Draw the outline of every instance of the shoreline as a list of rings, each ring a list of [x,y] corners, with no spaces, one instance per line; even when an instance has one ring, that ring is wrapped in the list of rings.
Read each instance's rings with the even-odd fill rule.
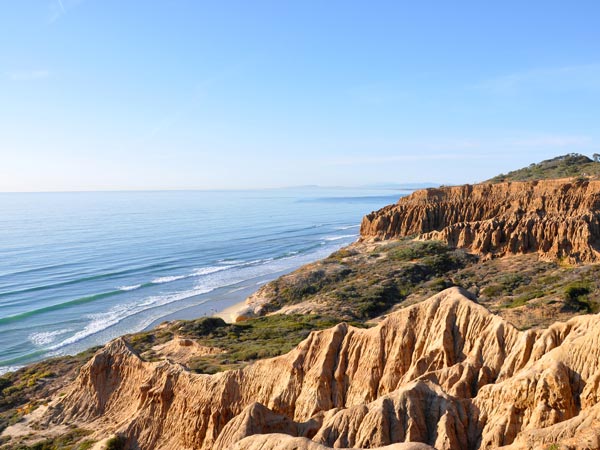
[[[231,324],[236,322],[237,317],[239,317],[240,313],[244,311],[247,307],[246,300],[240,302],[230,306],[216,313],[213,317],[217,317],[222,319],[226,322]]]
[[[221,198],[150,196],[142,201],[135,197],[98,198],[103,227],[92,222],[87,230],[74,220],[72,229],[55,229],[66,243],[76,238],[82,244],[73,250],[73,259],[67,269],[62,268],[65,250],[58,244],[50,250],[31,252],[35,261],[16,261],[11,271],[18,271],[27,264],[38,264],[40,273],[27,271],[4,291],[7,306],[2,324],[0,373],[58,356],[75,355],[92,347],[103,345],[117,337],[147,330],[167,321],[217,316],[233,322],[244,301],[264,283],[325,257],[356,240],[364,211],[376,209],[403,195],[399,192],[357,188],[356,192],[333,189],[320,189],[313,192],[286,192],[279,196],[246,195]],[[104,226],[121,225],[118,217],[107,213],[118,199],[126,225],[118,236],[103,233]],[[162,233],[158,227],[147,227],[148,221],[159,223],[175,211],[173,233]],[[251,204],[255,214],[241,221],[238,213]],[[102,245],[102,254],[88,260],[96,245]],[[87,210],[72,209],[78,205],[67,203],[68,211],[84,214]],[[148,245],[138,245],[129,237],[144,240]],[[124,207],[130,204],[137,206],[133,211]],[[189,203],[205,209],[187,208]],[[22,219],[17,210],[14,220]],[[190,245],[185,239],[194,235]],[[60,222],[50,221],[48,227]]]
[[[303,261],[298,265],[274,272],[261,275],[228,285],[220,287],[208,293],[194,295],[183,300],[189,302],[197,302],[179,310],[163,315],[139,329],[123,330],[116,336],[101,343],[93,343],[89,345],[75,345],[72,350],[62,353],[50,354],[38,359],[28,361],[21,364],[12,364],[5,366],[0,366],[0,377],[10,373],[16,372],[30,365],[46,361],[55,357],[74,356],[96,346],[102,346],[116,338],[129,334],[145,332],[153,329],[164,323],[179,320],[193,320],[205,317],[219,317],[228,323],[234,323],[238,313],[247,308],[245,300],[264,285],[307,264],[322,259],[335,250],[330,248],[327,252],[315,255],[307,261]],[[342,248],[351,243],[341,243],[337,248]],[[102,333],[107,332],[103,329]]]
[[[128,334],[140,333],[151,330],[166,322],[181,320],[193,320],[205,317],[220,317],[228,323],[235,323],[236,312],[240,311],[246,307],[245,300],[265,284],[276,279],[285,274],[298,269],[298,266],[287,270],[280,271],[246,280],[230,285],[221,287],[209,293],[193,296],[188,299],[205,299],[199,303],[168,314],[152,322],[147,326],[139,330],[119,334],[118,338]],[[66,356],[74,356],[94,346],[89,346],[76,352],[44,357],[44,358],[19,365],[0,366],[0,377],[40,362],[46,361],[55,357]]]
[[[189,299],[198,298],[207,298],[203,302],[184,308],[173,313],[168,314],[152,322],[141,331],[148,331],[156,327],[165,322],[180,320],[193,320],[205,317],[220,317],[228,323],[234,323],[234,314],[246,307],[245,301],[249,296],[253,294],[262,286],[286,274],[298,269],[300,266],[287,270],[279,271],[274,273],[254,278],[220,288],[207,294],[201,294]]]

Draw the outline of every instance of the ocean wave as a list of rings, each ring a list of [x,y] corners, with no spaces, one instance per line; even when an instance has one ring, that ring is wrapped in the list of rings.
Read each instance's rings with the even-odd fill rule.
[[[3,292],[0,292],[0,297],[11,296],[17,294],[31,293],[75,285],[86,282],[107,279],[115,277],[122,277],[122,276],[148,269],[164,267],[166,263],[150,264],[140,268],[131,268],[123,270],[110,272],[101,273],[94,275],[87,276],[55,283]]]
[[[177,275],[175,276],[165,276],[156,278],[151,281],[151,283],[156,284],[160,284],[167,283],[175,281],[186,278],[190,275]]]
[[[164,316],[165,310],[158,314],[147,314],[147,311],[196,296],[209,293],[217,289],[229,286],[255,278],[291,269],[302,263],[325,256],[327,251],[333,243],[322,241],[311,247],[312,251],[276,257],[257,259],[234,265],[209,266],[197,269],[187,275],[165,276],[154,279],[164,284],[175,279],[190,278],[198,278],[198,283],[193,289],[162,295],[154,295],[132,303],[116,305],[106,312],[90,314],[86,316],[89,321],[85,327],[71,336],[46,348],[46,350],[58,355],[65,351],[65,347],[75,344],[94,335],[101,334],[110,338],[110,335],[102,334],[108,329],[133,316],[145,313],[143,319],[150,323]],[[262,280],[255,285],[263,284],[268,281]],[[205,303],[208,299],[195,304]]]
[[[74,331],[71,329],[61,329],[59,330],[42,332],[32,333],[28,338],[30,342],[37,346],[41,346],[49,344],[55,341],[58,336]]]
[[[83,297],[76,299],[32,310],[6,317],[0,318],[0,325],[13,322],[48,312],[56,311],[78,305],[89,303],[101,299],[102,299],[120,294],[124,291],[118,290],[114,291],[110,291]]]
[[[6,374],[7,373],[16,371],[23,367],[22,365],[20,366],[0,366],[0,376],[2,376]]]
[[[17,314],[10,316],[0,318],[0,325],[14,322],[34,316],[96,301],[102,299],[115,296],[147,286],[167,283],[190,277],[204,277],[219,272],[235,268],[250,266],[265,263],[273,260],[273,258],[266,258],[248,261],[241,264],[235,264],[205,267],[196,269],[189,274],[157,277],[149,283],[122,286],[112,291],[103,292],[36,309]]]
[[[141,285],[143,284],[135,284],[137,285],[123,286],[119,287],[119,290],[124,291],[130,291],[138,289],[143,286]]]
[[[239,264],[232,264],[215,266],[211,266],[194,269],[191,273],[184,275],[163,276],[156,278],[151,281],[152,284],[160,284],[167,283],[175,281],[192,277],[199,277],[212,274],[213,273],[224,271],[232,268],[239,267],[245,265],[252,264],[256,261],[252,261],[248,262],[243,262]]]
[[[354,238],[358,236],[359,235],[353,234],[349,235],[345,235],[333,236],[329,236],[322,238],[326,241],[335,241],[343,239],[352,238]]]
[[[345,230],[349,229],[358,228],[360,227],[360,224],[355,224],[357,225],[353,225],[343,226],[335,227],[336,230]]]
[[[102,313],[91,314],[86,317],[91,321],[84,328],[70,337],[48,348],[50,350],[57,350],[76,343],[88,337],[101,332],[119,323],[125,319],[134,315],[139,314],[149,309],[167,305],[193,296],[204,294],[211,292],[215,288],[202,288],[160,296],[152,296],[139,303],[117,305],[106,312]]]
[[[207,275],[218,272],[230,269],[238,266],[244,263],[242,261],[241,263],[216,266],[212,266],[196,269],[192,272],[191,276],[200,276]]]

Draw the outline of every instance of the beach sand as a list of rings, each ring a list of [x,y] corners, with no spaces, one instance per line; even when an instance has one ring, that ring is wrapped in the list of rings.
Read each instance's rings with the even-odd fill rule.
[[[226,322],[229,323],[235,323],[238,316],[240,312],[244,311],[247,307],[245,300],[230,306],[218,312],[213,316],[221,318]]]
[[[150,324],[144,330],[149,330],[154,328],[165,321],[184,320],[191,320],[203,317],[220,317],[228,323],[234,323],[237,312],[241,312],[246,307],[245,300],[264,284],[275,279],[292,270],[286,270],[247,280],[240,283],[216,289],[208,294],[204,294],[197,296],[199,304],[195,305],[164,316]]]

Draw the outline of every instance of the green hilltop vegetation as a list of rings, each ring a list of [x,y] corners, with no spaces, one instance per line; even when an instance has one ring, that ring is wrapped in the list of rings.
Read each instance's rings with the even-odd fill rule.
[[[576,178],[600,179],[600,154],[594,154],[592,159],[584,155],[576,153],[572,153],[539,162],[541,163],[534,163],[527,167],[496,176],[486,182],[495,183],[510,181],[530,181],[548,179],[569,178],[578,177]]]

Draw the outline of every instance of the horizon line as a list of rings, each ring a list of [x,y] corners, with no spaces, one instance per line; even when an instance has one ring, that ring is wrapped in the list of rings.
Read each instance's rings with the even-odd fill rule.
[[[258,191],[311,188],[322,189],[358,189],[401,190],[412,190],[427,187],[434,187],[448,184],[442,183],[416,182],[412,188],[410,183],[402,183],[395,186],[393,182],[386,186],[384,182],[379,186],[375,184],[357,185],[299,185],[272,187],[234,188],[160,188],[154,189],[150,188],[132,189],[89,189],[57,190],[5,191],[0,191],[0,195],[5,194],[39,194],[80,193],[118,193],[141,192],[226,192],[249,191]]]

